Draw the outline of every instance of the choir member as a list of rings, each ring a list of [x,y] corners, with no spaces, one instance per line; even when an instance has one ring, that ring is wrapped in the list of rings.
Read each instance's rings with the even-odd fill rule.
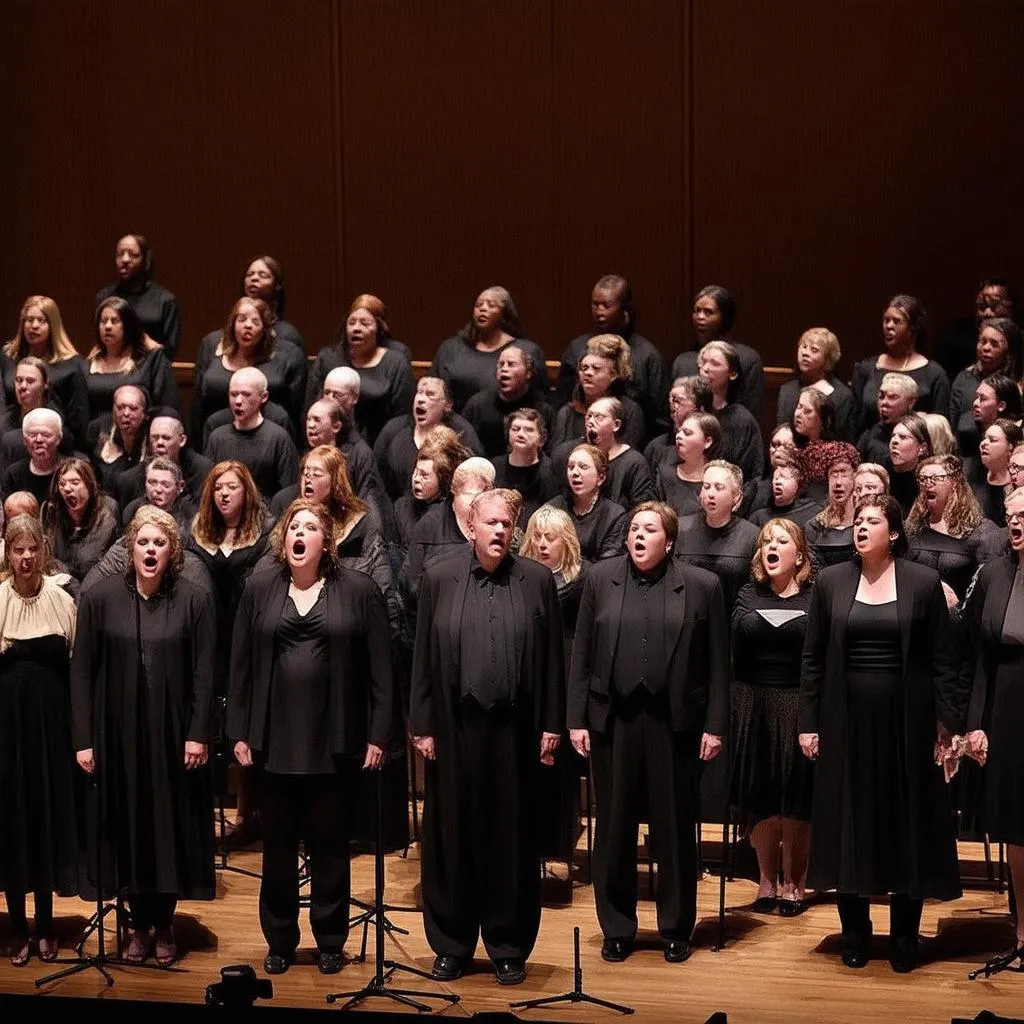
[[[80,582],[112,545],[120,532],[117,503],[104,494],[88,461],[77,456],[62,460],[53,477],[49,497],[42,509],[42,520],[54,557],[66,566],[69,573]]]
[[[1016,379],[1001,373],[996,373],[986,377],[978,383],[969,409],[970,427],[957,433],[962,443],[962,453],[965,458],[977,459],[981,438],[989,427],[998,419],[1003,418],[1019,422],[1024,415],[1020,387]]]
[[[18,333],[4,346],[1,360],[5,394],[8,404],[15,400],[15,371],[18,361],[27,356],[35,356],[47,364],[52,398],[58,403],[62,419],[74,443],[84,445],[89,421],[88,397],[84,372],[85,364],[65,331],[59,309],[55,301],[49,297],[36,295],[25,300],[20,313]]]
[[[979,329],[985,320],[997,318],[1015,320],[1019,319],[1016,308],[1018,298],[1016,290],[1012,283],[1004,278],[990,277],[982,281],[975,296],[973,315],[955,321],[937,337],[935,348],[935,359],[952,379],[976,357],[976,346]]]
[[[893,429],[889,444],[890,492],[907,515],[917,495],[916,469],[921,460],[932,455],[931,441],[926,422],[919,413],[910,413],[900,419]]]
[[[743,499],[742,475],[738,467],[720,458],[709,462],[705,468],[700,496],[701,510],[680,520],[674,554],[688,563],[716,574],[721,581],[727,608],[730,612],[736,595],[749,578],[750,563],[756,548],[759,529],[736,514]]]
[[[126,575],[107,577],[81,594],[71,674],[72,736],[79,766],[96,777],[102,841],[111,845],[116,864],[115,877],[118,888],[126,892],[132,922],[125,960],[142,963],[154,950],[158,964],[172,964],[178,953],[172,922],[178,898],[213,900],[216,889],[211,779],[207,767],[215,667],[215,615],[211,596],[181,576],[182,545],[172,516],[148,506],[139,510],[126,535],[131,558]]]
[[[638,450],[645,442],[645,423],[641,406],[626,394],[627,385],[633,376],[628,345],[619,336],[605,334],[591,338],[578,367],[578,382],[569,401],[557,411],[553,429],[553,444],[577,441],[584,433],[587,411],[599,399],[612,397],[620,402],[622,426],[619,432],[623,442]]]
[[[879,463],[888,462],[890,440],[896,423],[914,410],[918,395],[917,382],[907,374],[890,372],[885,374],[879,384],[876,405],[878,421],[861,433],[856,445],[863,461]]]
[[[442,501],[449,490],[454,466],[442,447],[424,444],[419,451],[412,475],[410,493],[404,495],[397,500],[394,507],[399,533],[399,542],[403,552],[408,550],[416,526],[430,508]]]
[[[695,296],[692,309],[692,321],[696,343],[692,350],[681,352],[672,365],[672,378],[698,373],[700,349],[712,341],[728,339],[737,315],[736,302],[730,293],[722,286],[710,285],[700,289]],[[755,349],[742,343],[730,341],[738,361],[738,389],[735,400],[759,420],[763,410],[765,386],[761,357]]]
[[[787,422],[776,426],[769,436],[768,447],[768,473],[746,482],[742,508],[746,514],[769,506],[772,500],[772,473],[783,457],[797,457],[791,424]]]
[[[212,431],[204,454],[215,463],[230,460],[238,461],[247,466],[261,493],[268,500],[297,478],[298,456],[293,442],[284,429],[263,417],[262,408],[268,399],[267,379],[260,370],[252,367],[236,371],[232,376],[229,391],[233,422]]]
[[[934,411],[948,416],[950,396],[949,380],[944,369],[921,353],[926,339],[926,309],[917,298],[907,295],[896,295],[889,301],[883,315],[882,326],[884,349],[880,355],[859,361],[854,365],[852,389],[860,408],[860,425],[862,432],[876,423],[876,409],[878,390],[885,374],[889,372],[903,373],[912,378],[918,386],[917,411]]]
[[[918,495],[907,517],[906,523],[909,545],[908,557],[937,571],[943,583],[952,590],[958,599],[963,599],[979,566],[1004,553],[1006,542],[1005,532],[993,522],[985,518],[965,476],[961,460],[952,455],[926,457],[919,463],[916,471]]]
[[[801,660],[811,596],[812,564],[803,529],[789,518],[772,518],[762,526],[751,567],[752,580],[740,589],[732,615],[731,639],[733,656],[731,801],[735,818],[756,851],[760,876],[754,912],[769,913],[777,909],[781,916],[797,916],[803,912],[808,854],[813,777],[810,763],[800,753],[797,724]],[[780,865],[783,878],[781,892],[777,887]]]
[[[653,434],[656,422],[663,417],[668,388],[667,367],[659,349],[636,331],[636,310],[632,287],[626,279],[618,275],[604,275],[595,285],[591,294],[591,311],[592,329],[572,340],[563,354],[556,389],[560,405],[569,401],[578,381],[578,367],[587,350],[588,342],[597,335],[616,334],[628,344],[634,376],[628,391],[629,396],[640,403],[644,413],[646,435]]]
[[[812,595],[802,667],[799,718],[800,744],[806,756],[816,761],[808,884],[819,890],[835,889],[843,936],[843,963],[850,968],[864,967],[869,960],[870,897],[890,895],[890,964],[896,972],[912,971],[917,963],[919,925],[923,898],[956,899],[961,892],[949,797],[934,755],[962,730],[958,705],[957,668],[946,602],[937,572],[905,559],[906,541],[901,507],[891,496],[869,496],[856,503],[854,526],[857,561],[827,568],[820,574]]]
[[[671,463],[675,461],[676,436],[685,419],[695,412],[711,412],[713,398],[710,387],[704,379],[697,375],[676,378],[669,393],[668,402],[670,429],[659,435],[649,442],[643,453],[655,475],[663,461]]]
[[[111,493],[117,493],[119,477],[144,461],[148,454],[146,445],[148,432],[147,417],[149,406],[149,396],[140,386],[125,383],[115,391],[112,415],[93,422],[90,426],[88,449],[104,489]]]
[[[799,393],[791,424],[794,446],[803,465],[808,485],[816,497],[823,497],[827,480],[827,469],[835,444],[835,411],[831,399],[816,388],[808,387]]]
[[[100,302],[95,315],[96,341],[86,360],[86,380],[90,422],[112,414],[115,391],[123,384],[134,384],[145,389],[151,403],[163,406],[178,407],[179,399],[171,364],[161,346],[147,335],[129,303],[116,295]]]
[[[980,383],[987,378],[999,374],[1015,382],[1022,370],[1022,338],[1020,329],[1012,320],[1005,318],[995,318],[982,321],[978,329],[974,362],[958,374],[952,385],[949,418],[957,436],[961,455],[972,456],[976,454],[978,442],[978,431],[973,413],[974,399]],[[995,415],[1002,415],[1005,410],[1000,410]]]
[[[283,270],[279,262],[268,254],[253,258],[248,262],[241,276],[239,296],[262,300],[266,303],[273,317],[273,323],[276,337],[293,345],[305,354],[305,340],[296,327],[284,318],[286,311],[286,293]],[[211,348],[216,347],[220,334],[219,328],[203,338],[202,345]]]
[[[233,638],[227,728],[238,764],[249,768],[257,761],[263,766],[263,871],[259,902],[260,925],[269,950],[263,965],[268,974],[282,974],[290,967],[299,943],[299,878],[297,857],[300,841],[305,838],[310,874],[310,925],[317,947],[317,968],[323,974],[337,973],[343,965],[342,951],[349,929],[350,873],[349,833],[359,768],[379,770],[389,736],[393,701],[388,620],[380,592],[368,577],[339,565],[333,539],[334,525],[324,505],[301,498],[289,507],[275,529],[273,541],[278,570],[254,574],[243,591]]]
[[[32,493],[41,504],[48,498],[52,479],[60,459],[60,447],[63,436],[63,425],[61,416],[52,409],[34,409],[24,415],[22,422],[22,432],[26,443],[27,457],[7,467],[4,472],[0,491],[6,496],[22,490]]]
[[[655,491],[650,468],[643,456],[620,438],[623,421],[621,400],[606,396],[595,401],[587,409],[585,421],[585,438],[588,443],[599,448],[606,454],[608,461],[607,477],[601,493],[628,509],[641,501],[653,499]],[[575,448],[573,442],[561,446],[561,451]],[[560,453],[556,453],[554,461],[558,465]]]
[[[1008,472],[1011,489],[1015,489],[1019,487],[1024,487],[1024,445],[1018,444],[1012,449],[1008,467]]]
[[[936,413],[920,413],[921,417],[924,419],[929,438],[930,447],[933,455],[956,455],[959,451],[956,440],[949,422],[946,417]]]
[[[699,372],[713,389],[713,412],[720,420],[723,442],[722,457],[741,468],[745,479],[756,479],[762,471],[764,463],[763,442],[759,423],[755,417],[739,400],[741,365],[737,352],[730,343],[716,340],[705,345],[698,354]]]
[[[871,464],[858,465],[860,459],[852,445],[843,444],[828,467],[828,493],[825,507],[804,525],[805,534],[814,564],[821,567],[847,561],[854,555],[852,527],[858,480],[869,487],[879,479],[868,471]],[[878,493],[888,493],[888,472],[881,467],[877,467],[885,476],[884,490]]]
[[[655,482],[655,489],[658,499],[670,504],[680,517],[698,512],[700,508],[700,494],[703,482],[704,471],[709,461],[719,457],[722,445],[721,430],[718,419],[712,413],[692,413],[680,426],[676,435],[675,453],[678,461],[673,465],[667,459],[658,466]]]
[[[495,468],[495,487],[514,489],[520,494],[522,501],[522,515],[527,517],[559,493],[559,483],[550,459],[544,452],[547,435],[543,414],[536,409],[525,407],[506,416],[507,454],[490,459]]]
[[[0,468],[5,468],[28,457],[22,429],[22,422],[25,415],[34,409],[48,408],[59,412],[56,402],[51,398],[49,382],[49,368],[44,361],[32,356],[26,356],[18,361],[14,375],[15,403],[0,411]],[[72,450],[70,433],[62,436],[60,448],[63,454],[70,454]]]
[[[408,355],[388,345],[390,334],[386,319],[388,314],[384,303],[376,296],[364,294],[355,299],[344,322],[336,333],[336,345],[322,349],[311,369],[306,388],[306,407],[320,396],[325,379],[331,370],[341,366],[348,366],[356,370],[360,380],[359,397],[354,411],[357,427],[371,448],[385,424],[408,408],[415,391],[415,383]]]
[[[573,449],[568,458],[566,476],[571,497],[561,494],[552,499],[549,505],[568,514],[576,532],[583,558],[589,563],[622,554],[627,520],[625,509],[618,503],[603,495],[603,488],[608,474],[608,457],[602,449],[590,444],[580,444]]]
[[[374,454],[388,493],[394,500],[408,492],[409,482],[419,449],[430,432],[437,426],[448,426],[457,433],[465,446],[478,456],[485,451],[473,428],[463,417],[453,411],[450,387],[442,378],[427,376],[418,381],[411,414],[398,416],[385,426],[374,445]]]
[[[521,337],[518,312],[508,291],[501,286],[492,286],[480,293],[474,304],[470,322],[457,334],[447,339],[440,345],[429,369],[429,376],[442,378],[447,384],[455,410],[460,413],[473,394],[490,386],[495,378],[497,360],[502,350],[514,343],[529,354],[538,368],[545,368],[544,353],[537,344]],[[539,393],[547,390],[546,371],[538,374],[532,385]]]
[[[148,432],[147,450],[150,456],[167,458],[176,463],[181,470],[185,485],[185,491],[193,501],[198,502],[206,479],[213,466],[212,461],[196,451],[189,445],[182,415],[176,410],[165,407],[152,410]],[[118,475],[116,496],[122,508],[145,494],[146,464],[140,464]]]
[[[473,499],[467,526],[471,545],[427,569],[420,589],[409,722],[415,748],[426,760],[422,850],[422,891],[426,937],[436,956],[431,974],[445,982],[459,977],[472,958],[480,933],[500,984],[511,985],[526,981],[526,964],[539,930],[541,902],[537,826],[534,808],[539,760],[551,766],[564,724],[565,700],[562,625],[555,582],[548,567],[509,553],[519,509],[518,494],[507,490],[489,490]]]
[[[761,528],[772,518],[784,518],[795,523],[802,531],[807,523],[822,511],[822,505],[807,495],[807,482],[803,462],[794,456],[779,457],[772,474],[772,499],[769,505],[753,512],[749,517],[750,523]],[[852,470],[849,478],[852,485]],[[825,476],[830,474],[831,465]]]
[[[349,366],[339,366],[329,371],[323,381],[321,393],[322,398],[333,401],[338,405],[346,419],[355,424],[355,412],[361,392],[361,379],[357,371]]]
[[[25,966],[31,952],[25,896],[33,892],[37,949],[41,960],[54,961],[59,953],[53,918],[53,892],[66,897],[78,893],[78,834],[68,686],[70,653],[74,642],[76,619],[74,603],[55,577],[45,575],[46,541],[37,518],[20,514],[9,519],[4,536],[4,567],[0,593],[0,757],[0,819],[4,841],[0,845],[0,871],[13,939],[10,959],[13,966]]]
[[[710,761],[719,754],[728,725],[729,677],[728,623],[721,585],[714,576],[672,557],[678,523],[674,510],[661,502],[644,502],[630,512],[626,554],[592,566],[584,586],[570,675],[567,719],[572,745],[581,757],[591,756],[597,806],[594,858],[594,887],[598,918],[604,937],[601,954],[606,961],[619,962],[630,956],[637,927],[636,853],[638,824],[645,809],[658,868],[657,921],[667,962],[682,962],[692,954],[691,937],[696,918],[697,872],[695,821],[697,816],[698,760]]]
[[[182,535],[188,535],[197,509],[185,489],[185,481],[179,464],[166,456],[154,456],[145,463],[145,490],[143,495],[128,503],[121,513],[122,523],[127,526],[141,506],[148,504],[168,512],[174,518]]]
[[[462,415],[474,429],[486,457],[493,458],[501,455],[507,450],[507,432],[505,424],[508,415],[522,408],[534,409],[542,414],[546,436],[551,437],[554,418],[550,405],[543,394],[533,389],[532,382],[538,373],[544,374],[544,367],[536,367],[529,353],[517,345],[510,345],[499,354],[496,369],[496,383],[472,396],[462,410]]]
[[[97,306],[112,295],[122,299],[130,305],[148,337],[163,346],[167,359],[172,362],[177,352],[180,340],[180,317],[177,299],[169,290],[153,281],[154,259],[151,245],[145,237],[135,232],[119,238],[115,250],[115,267],[118,279],[116,283],[99,289],[95,301]]]
[[[1023,711],[1020,683],[1024,669],[1024,571],[1021,567],[1024,550],[1024,488],[1016,487],[1005,500],[1005,518],[1011,552],[987,563],[979,574],[969,602],[969,616],[975,659],[968,713],[966,739],[970,753],[985,766],[982,817],[988,840],[1006,843],[1015,925],[1014,960],[1024,956],[1024,803],[1021,799],[1021,780],[1024,775],[1024,747],[1020,744],[1019,725]]]
[[[783,423],[792,420],[801,392],[808,387],[814,388],[830,399],[834,413],[833,435],[839,440],[854,441],[857,435],[858,410],[853,392],[834,372],[841,358],[841,349],[837,336],[826,328],[818,327],[804,331],[799,340],[797,350],[797,364],[799,376],[783,385],[779,392],[777,402],[777,423]]]
[[[1005,495],[1011,484],[1009,469],[1011,453],[1024,439],[1021,426],[1012,420],[999,418],[986,429],[981,441],[979,452],[979,465],[972,466],[971,483],[985,517],[997,523],[1003,521],[1005,514]]]
[[[206,337],[200,346],[195,362],[195,388],[192,401],[192,435],[201,438],[203,425],[213,414],[230,407],[229,391],[232,374],[243,368],[258,368],[266,378],[269,400],[279,407],[293,424],[299,423],[303,409],[306,383],[306,359],[297,347],[276,337],[272,311],[263,300],[244,297],[234,303],[223,331]]]

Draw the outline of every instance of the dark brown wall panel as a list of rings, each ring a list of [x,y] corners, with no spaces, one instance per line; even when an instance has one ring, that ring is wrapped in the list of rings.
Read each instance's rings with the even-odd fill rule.
[[[683,289],[683,113],[685,56],[682,5],[671,0],[628,5],[614,0],[556,0],[554,7],[555,93],[555,247],[556,342],[548,352],[557,358],[567,341],[587,326],[590,290],[598,277],[610,271],[631,279],[637,297],[639,330],[672,356],[679,346],[680,296]]]
[[[456,0],[380,0],[342,4],[342,109],[344,178],[345,300],[362,291],[375,292],[391,306],[394,333],[408,343],[416,357],[430,359],[439,342],[467,322],[477,293],[491,283],[507,286],[519,306],[526,332],[546,348],[554,301],[550,270],[555,239],[551,227],[551,48],[549,0]]]
[[[190,357],[201,335],[223,321],[235,297],[240,266],[249,255],[266,250],[285,264],[291,318],[315,340],[330,328],[337,242],[329,214],[335,203],[332,145],[329,133],[331,36],[329,0],[306,0],[287,18],[274,0],[121,0],[50,2],[14,0],[4,8],[12,99],[10,139],[18,139],[18,158],[8,170],[4,199],[12,206],[2,267],[3,331],[10,335],[24,295],[40,291],[56,298],[80,349],[87,349],[95,289],[112,279],[114,241],[125,230],[141,231],[154,242],[159,280],[178,294],[183,306],[183,356]]]
[[[762,348],[767,363],[791,363],[800,330],[817,323],[835,328],[847,355],[855,358],[880,348],[880,318],[887,296],[900,290],[920,296],[937,326],[971,309],[976,280],[986,272],[1022,276],[1019,176],[1024,157],[1024,138],[1016,129],[1023,90],[1019,63],[1024,6],[1012,3],[888,2],[815,3],[808,0],[695,0],[694,245],[697,277],[729,286],[742,306],[736,336]]]

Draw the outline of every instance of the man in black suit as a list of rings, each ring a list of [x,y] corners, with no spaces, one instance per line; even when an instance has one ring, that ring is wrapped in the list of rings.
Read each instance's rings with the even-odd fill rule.
[[[602,957],[608,962],[621,962],[631,953],[636,930],[636,846],[639,821],[645,802],[658,869],[657,914],[667,962],[682,962],[691,955],[691,935],[696,921],[697,867],[695,829],[698,801],[698,760],[709,761],[719,755],[728,723],[729,681],[729,629],[722,588],[716,576],[670,556],[679,529],[676,511],[662,502],[642,502],[631,511],[627,536],[628,554],[601,561],[591,568],[584,586],[570,672],[567,721],[573,746],[582,757],[592,756],[597,805],[594,882],[598,918],[604,934]]]
[[[427,568],[420,589],[409,720],[415,747],[427,761],[422,851],[422,889],[426,935],[436,955],[432,975],[441,981],[459,978],[475,950],[480,932],[501,984],[518,984],[526,979],[525,962],[536,940],[540,919],[540,878],[535,796],[539,761],[551,766],[564,723],[564,678],[561,617],[553,574],[540,563],[510,555],[509,548],[520,507],[518,492],[498,489],[480,493],[469,510],[470,544]]]

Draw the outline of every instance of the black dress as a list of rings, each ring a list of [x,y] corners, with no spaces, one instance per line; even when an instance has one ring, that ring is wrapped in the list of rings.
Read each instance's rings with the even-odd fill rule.
[[[977,527],[962,538],[957,538],[933,529],[929,525],[909,538],[908,557],[937,571],[942,581],[950,586],[961,600],[966,595],[969,584],[980,566],[1006,552],[1007,542],[1007,533],[986,518]]]
[[[804,527],[805,536],[815,567],[818,569],[850,561],[854,556],[853,527],[828,527],[819,522],[816,518],[812,518]]]
[[[126,385],[133,385],[143,388],[147,394],[150,407],[165,406],[180,410],[180,401],[171,363],[162,349],[156,349],[147,353],[129,372],[123,373],[92,372],[87,362],[85,366],[85,378],[88,397],[90,421],[111,414],[117,389]]]
[[[549,505],[566,513],[572,522],[577,534],[583,559],[591,563],[623,553],[627,526],[627,513],[620,505],[600,495],[591,511],[581,516],[575,512],[571,501],[560,495],[550,500]]]
[[[763,440],[760,425],[753,415],[740,403],[730,403],[715,413],[719,421],[722,437],[721,449],[719,457],[739,467],[742,471],[744,483],[759,478],[763,473],[765,461]]]
[[[408,493],[419,450],[415,442],[415,424],[411,414],[405,414],[391,420],[380,433],[373,448],[380,474],[388,494],[394,499]],[[461,440],[475,455],[483,456],[483,448],[472,426],[460,415],[452,413],[442,421],[442,425],[448,426],[458,434]]]
[[[854,442],[858,434],[858,410],[856,400],[850,388],[837,377],[829,376],[829,382],[833,387],[833,391],[828,396],[835,413],[835,425],[833,431],[836,440]],[[790,423],[802,390],[805,386],[798,378],[784,384],[779,390],[776,411],[776,424]]]
[[[732,744],[733,758],[730,791],[735,820],[748,829],[758,822],[777,815],[809,822],[813,793],[812,766],[799,749],[797,724],[801,659],[812,589],[806,586],[790,598],[779,597],[768,584],[749,583],[740,590],[733,610],[731,636],[735,679],[732,692]]]
[[[718,576],[723,589],[727,611],[731,613],[737,594],[750,578],[751,564],[760,530],[749,522],[734,515],[724,527],[712,527],[707,524],[703,512],[682,518],[680,522],[678,538],[674,551],[676,556],[684,559],[687,563],[709,571]]]
[[[69,646],[75,615],[73,601],[53,582],[43,581],[48,592],[29,599],[19,597],[8,579],[0,587],[0,600],[23,605],[27,611],[42,600],[55,603],[65,621],[62,634],[54,622],[47,625],[48,632],[18,640],[4,638],[4,649],[0,656],[0,831],[0,887],[13,893],[52,892],[71,897],[79,891],[79,845],[76,790],[78,773],[71,741],[69,690]]]
[[[656,470],[655,490],[659,499],[671,505],[680,517],[696,514],[701,510],[700,493],[702,486],[702,480],[688,481],[679,478],[673,451],[671,460],[666,459]]]
[[[930,360],[922,367],[901,371],[914,380],[918,387],[918,396],[914,407],[916,412],[935,412],[945,416],[949,414],[950,394],[950,384],[945,372],[938,363]],[[860,408],[860,430],[866,430],[878,422],[877,399],[882,379],[889,371],[876,366],[878,356],[872,356],[856,363],[853,370],[852,389]]]
[[[512,464],[506,454],[490,460],[495,468],[494,488],[507,488],[516,490],[522,496],[523,504],[520,519],[520,525],[525,528],[530,516],[542,505],[558,494],[559,486],[549,458],[541,452],[539,461],[531,466],[517,466]]]
[[[809,521],[820,513],[822,509],[821,504],[804,496],[799,498],[790,505],[782,507],[777,506],[773,503],[756,510],[747,517],[752,524],[760,528],[772,518],[784,518],[790,520],[800,528],[804,528]]]
[[[656,496],[653,478],[647,462],[634,448],[628,448],[609,460],[607,478],[602,489],[602,494],[629,511],[638,503],[649,500],[653,500]]]
[[[517,338],[493,351],[480,351],[460,333],[441,342],[427,374],[445,380],[451,391],[454,409],[460,412],[473,395],[494,385],[498,359],[502,351],[510,345],[514,345],[524,350],[533,358],[535,369],[531,382],[531,389],[540,395],[547,391],[547,379],[544,353],[537,344],[526,339]]]
[[[169,290],[153,281],[145,281],[140,290],[127,287],[121,282],[101,288],[96,296],[95,303],[96,307],[105,299],[113,295],[123,298],[134,311],[146,333],[155,341],[163,345],[169,360],[173,360],[180,342],[180,315],[177,299]]]
[[[949,420],[957,439],[961,457],[977,456],[980,440],[977,424],[973,416],[973,401],[982,378],[969,368],[961,371],[954,380],[951,393]]]

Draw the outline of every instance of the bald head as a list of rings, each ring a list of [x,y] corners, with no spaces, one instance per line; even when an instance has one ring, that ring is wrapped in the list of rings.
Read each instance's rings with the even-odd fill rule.
[[[323,397],[334,401],[342,411],[344,415],[352,415],[359,398],[361,389],[360,377],[352,367],[337,367],[329,372],[324,381],[322,392]]]
[[[261,410],[268,397],[266,376],[255,367],[246,367],[233,373],[229,385],[229,401],[233,419],[233,426],[239,430],[253,429],[259,426],[263,419]]]
[[[307,443],[311,449],[320,445],[335,445],[343,423],[343,413],[337,403],[329,399],[320,399],[313,403],[308,410],[305,423]]]

